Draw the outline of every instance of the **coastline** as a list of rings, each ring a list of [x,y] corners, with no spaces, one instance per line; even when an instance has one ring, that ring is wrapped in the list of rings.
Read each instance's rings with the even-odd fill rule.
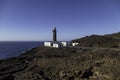
[[[8,42],[5,41],[1,42],[0,40],[0,59],[7,59],[5,58],[10,57],[14,56],[12,57],[17,56],[23,53],[24,53],[29,50],[35,47],[42,46],[43,46],[43,42],[39,41],[34,41],[36,42],[32,41],[27,41],[29,42],[25,41],[19,41],[21,42],[17,41],[13,42],[15,41],[6,41]]]

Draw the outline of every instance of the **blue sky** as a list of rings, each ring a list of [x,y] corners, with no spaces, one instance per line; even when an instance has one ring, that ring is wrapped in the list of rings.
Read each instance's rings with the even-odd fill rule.
[[[120,31],[120,0],[0,0],[0,41],[37,41],[52,40],[52,31],[53,26],[56,26],[57,27],[58,35],[58,40],[70,40],[82,37],[89,35],[96,34],[100,35],[105,34],[113,33],[118,32]]]

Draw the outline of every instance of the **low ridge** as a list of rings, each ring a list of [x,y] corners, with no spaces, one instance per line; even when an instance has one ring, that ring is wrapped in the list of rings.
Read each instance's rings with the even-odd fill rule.
[[[114,38],[100,35],[90,35],[92,36],[88,36],[78,39],[72,40],[72,42],[77,42],[80,44],[77,46],[84,47],[105,47],[103,48],[108,47],[110,48],[119,47],[119,40]]]

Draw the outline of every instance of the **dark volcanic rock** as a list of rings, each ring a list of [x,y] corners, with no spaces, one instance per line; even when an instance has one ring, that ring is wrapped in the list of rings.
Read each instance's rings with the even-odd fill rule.
[[[0,80],[120,80],[120,50],[118,49],[110,48],[106,49],[102,48],[104,49],[99,48],[93,49],[90,48],[86,49],[76,47],[72,48],[59,48],[61,49],[53,48],[41,47],[37,47],[17,57],[11,58],[5,60],[1,60],[0,63]]]
[[[114,48],[119,47],[119,43],[120,41],[117,39],[115,39],[111,37],[102,36],[98,35],[91,35],[93,36],[88,36],[78,39],[71,41],[73,42],[77,42],[80,44],[77,46],[84,47],[103,47],[105,48],[108,47],[106,48],[110,47],[108,48],[113,47]]]

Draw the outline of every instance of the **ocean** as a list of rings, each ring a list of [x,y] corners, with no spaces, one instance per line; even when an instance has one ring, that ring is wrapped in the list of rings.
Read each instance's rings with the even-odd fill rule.
[[[0,59],[5,59],[9,57],[13,57],[17,56],[30,49],[36,47],[44,45],[43,44],[43,42],[41,41],[0,41]]]

